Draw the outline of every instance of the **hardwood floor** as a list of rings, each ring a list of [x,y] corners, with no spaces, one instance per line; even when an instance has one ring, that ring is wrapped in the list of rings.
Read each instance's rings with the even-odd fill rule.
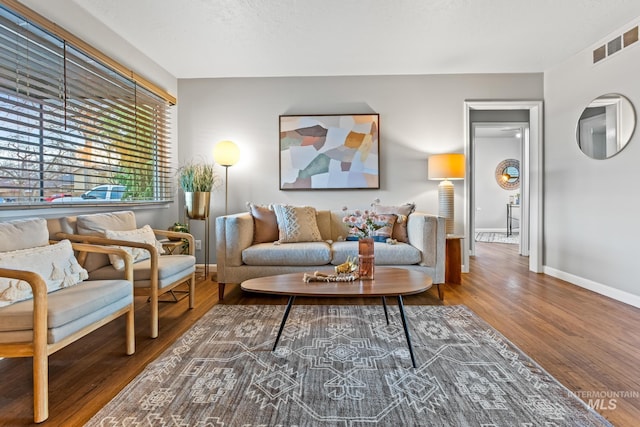
[[[508,338],[571,391],[589,401],[587,393],[608,393],[614,401],[607,399],[597,402],[603,406],[599,411],[616,426],[636,426],[640,417],[640,332],[640,310],[582,289],[552,277],[527,271],[527,258],[516,255],[517,245],[478,243],[476,256],[471,261],[471,273],[462,275],[462,285],[445,285],[445,305],[464,304]],[[136,353],[132,356],[125,356],[124,321],[119,319],[51,356],[49,364],[50,419],[41,425],[62,426],[80,426],[85,422],[218,301],[216,283],[202,277],[197,286],[196,309],[188,310],[187,299],[175,304],[163,304],[160,310],[160,336],[156,340],[148,337],[148,307],[144,297],[136,298]],[[31,358],[0,360],[0,426],[23,426],[32,424],[32,389]],[[228,287],[223,304],[286,304],[286,297],[243,293],[236,284]],[[441,304],[435,288],[422,294],[405,297],[405,304]],[[372,304],[370,299],[334,299],[335,304]],[[299,298],[296,304],[312,304],[317,302],[310,298]]]

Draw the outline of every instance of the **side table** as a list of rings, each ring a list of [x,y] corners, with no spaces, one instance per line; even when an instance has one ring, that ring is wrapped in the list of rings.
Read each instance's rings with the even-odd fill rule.
[[[160,242],[167,255],[175,255],[183,253],[183,248],[184,242],[181,240],[177,240],[162,239]],[[185,298],[189,293],[188,291],[171,289],[170,291],[162,295],[166,295],[170,296],[170,299],[158,299],[158,302],[166,302],[175,303]],[[182,294],[179,298],[177,294]],[[150,301],[150,298],[147,300]]]
[[[176,254],[181,254],[182,252],[182,247],[185,243],[180,240],[176,240],[178,241],[165,239],[159,241],[161,243],[163,248],[167,254],[171,255]]]
[[[461,284],[461,267],[462,263],[461,246],[461,242],[465,237],[458,235],[447,235],[446,238],[445,271],[445,283],[454,284]]]

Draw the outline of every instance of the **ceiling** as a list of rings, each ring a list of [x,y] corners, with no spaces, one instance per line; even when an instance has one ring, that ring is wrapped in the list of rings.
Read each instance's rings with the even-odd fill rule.
[[[116,32],[177,78],[297,76],[373,75],[465,73],[542,72],[595,43],[640,15],[640,0],[66,0],[78,5]]]

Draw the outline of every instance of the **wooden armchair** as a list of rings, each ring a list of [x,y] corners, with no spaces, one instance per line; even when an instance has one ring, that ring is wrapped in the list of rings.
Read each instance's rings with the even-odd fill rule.
[[[52,237],[90,244],[116,246],[126,248],[130,251],[143,250],[145,254],[149,254],[148,258],[134,259],[133,265],[134,285],[134,294],[148,296],[150,304],[150,337],[157,338],[159,331],[159,296],[171,291],[176,287],[184,283],[189,283],[189,309],[195,306],[195,271],[194,240],[192,234],[164,230],[150,229],[155,235],[174,238],[182,238],[188,241],[189,255],[161,255],[161,248],[154,239],[143,241],[131,236],[143,233],[137,227],[134,213],[130,211],[109,213],[84,215],[49,221],[50,232]],[[105,256],[99,257],[92,253],[85,259],[81,257],[80,262],[88,270],[90,279],[105,279],[117,277],[121,273]],[[117,238],[109,237],[109,235],[122,237]]]
[[[33,357],[34,422],[38,423],[48,419],[48,356],[124,314],[126,318],[126,354],[131,355],[135,350],[132,259],[126,251],[116,248],[72,243],[65,241],[49,245],[45,219],[34,219],[0,223],[0,291],[0,357]],[[79,280],[86,274],[73,259],[74,249],[78,253],[91,252],[118,255],[124,260],[124,279],[104,280]],[[27,266],[23,268],[10,268],[11,265]]]

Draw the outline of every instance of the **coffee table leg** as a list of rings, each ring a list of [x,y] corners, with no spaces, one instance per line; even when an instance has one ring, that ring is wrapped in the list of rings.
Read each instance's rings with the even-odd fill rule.
[[[386,297],[384,296],[382,296],[382,300],[384,311],[385,316],[387,325],[389,325],[389,319],[387,306],[386,301]]]
[[[402,322],[405,333],[408,346],[412,362],[414,368],[416,368],[416,364],[414,355],[411,341],[407,323],[404,309],[402,296],[398,294],[398,304]]]
[[[283,330],[290,311],[293,303],[295,299],[295,296],[290,296],[289,299],[287,306],[285,310],[277,336],[273,347],[272,351],[275,351],[276,348]]]

